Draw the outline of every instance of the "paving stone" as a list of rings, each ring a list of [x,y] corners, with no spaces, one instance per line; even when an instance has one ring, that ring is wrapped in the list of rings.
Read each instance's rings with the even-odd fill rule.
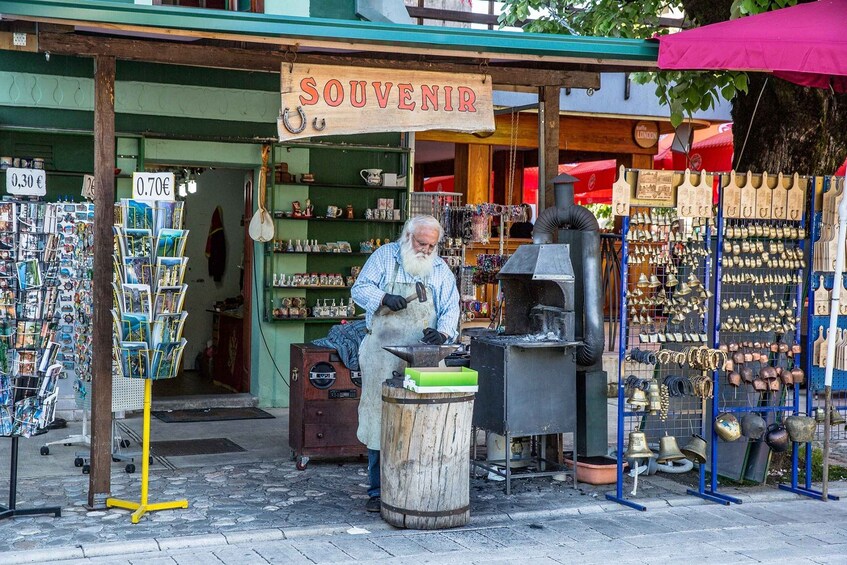
[[[425,534],[407,534],[407,537],[425,548],[427,551],[438,554],[456,551],[464,551],[466,547],[448,538],[444,535],[440,533],[427,533]]]
[[[424,546],[418,543],[412,538],[401,535],[388,536],[371,537],[370,540],[385,551],[391,556],[398,557],[426,554],[428,551]]]
[[[315,563],[336,563],[349,561],[353,558],[335,545],[328,541],[322,541],[310,540],[295,542],[293,545],[296,549],[309,559]]]
[[[447,531],[443,533],[444,536],[453,541],[470,550],[479,551],[488,551],[505,545],[497,541],[485,536],[482,532],[472,530],[470,531]]]
[[[251,548],[271,565],[302,565],[310,564],[314,563],[295,547],[295,542],[291,541],[279,541],[273,542],[251,543]]]
[[[390,554],[370,540],[362,537],[346,535],[348,536],[339,536],[331,538],[331,543],[339,549],[357,561],[370,561],[387,558],[391,556]]]
[[[212,551],[192,551],[194,552],[172,554],[171,556],[178,565],[219,565],[223,563]]]
[[[267,565],[267,561],[259,554],[249,547],[236,547],[231,546],[223,548],[215,549],[212,552],[216,558],[227,565]]]

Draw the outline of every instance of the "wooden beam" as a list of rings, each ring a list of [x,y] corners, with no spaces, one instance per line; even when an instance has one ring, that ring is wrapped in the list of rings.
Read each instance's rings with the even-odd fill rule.
[[[455,150],[455,168],[454,191],[462,193],[467,204],[490,202],[491,151],[492,147],[487,145],[473,144],[457,144]]]
[[[539,94],[539,102],[543,107],[543,124],[539,125],[544,128],[539,138],[541,142],[540,153],[543,153],[543,176],[545,189],[543,194],[544,208],[555,207],[553,186],[550,181],[558,175],[560,136],[560,118],[559,114],[560,104],[560,89],[556,87],[541,87]],[[542,197],[539,193],[539,209],[542,209],[541,203]]]
[[[291,59],[292,55],[278,49],[259,48],[242,48],[127,39],[104,36],[91,36],[41,31],[39,35],[39,50],[57,55],[82,56],[110,55],[118,59],[156,63],[279,73],[281,64]],[[296,54],[297,63],[322,64],[445,72],[462,74],[480,72],[480,65],[442,61],[425,61],[396,54],[382,58],[371,55]],[[484,71],[491,75],[494,84],[524,86],[557,85],[570,88],[600,88],[600,73],[581,71],[569,71],[490,65]]]
[[[559,120],[559,144],[562,150],[622,154],[632,153],[654,155],[658,147],[642,148],[633,143],[632,131],[636,119],[590,116],[560,115]],[[496,131],[488,137],[478,137],[472,134],[464,134],[440,130],[416,132],[416,141],[433,141],[453,143],[471,143],[510,147],[511,116],[507,114],[495,116]],[[518,148],[538,148],[538,126],[536,114],[525,112],[518,117],[518,129],[516,143]]]
[[[94,160],[95,194],[93,287],[92,368],[91,439],[91,468],[89,484],[88,504],[91,508],[103,506],[110,490],[112,443],[111,431],[112,403],[112,323],[110,310],[112,303],[113,237],[115,191],[115,114],[114,110],[115,94],[115,73],[116,63],[114,57],[99,56],[95,59],[94,126]]]

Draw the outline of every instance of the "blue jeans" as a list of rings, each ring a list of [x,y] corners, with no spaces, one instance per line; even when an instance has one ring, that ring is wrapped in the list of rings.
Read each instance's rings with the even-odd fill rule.
[[[368,475],[370,487],[367,494],[371,497],[380,497],[380,451],[368,449]]]

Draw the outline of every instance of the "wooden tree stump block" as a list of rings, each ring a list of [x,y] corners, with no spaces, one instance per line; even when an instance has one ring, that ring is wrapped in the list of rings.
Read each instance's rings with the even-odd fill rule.
[[[421,394],[384,384],[382,390],[381,469],[381,515],[385,521],[396,527],[416,529],[439,529],[457,527],[467,524],[470,516],[469,498],[470,437],[474,395],[470,393],[443,393]]]

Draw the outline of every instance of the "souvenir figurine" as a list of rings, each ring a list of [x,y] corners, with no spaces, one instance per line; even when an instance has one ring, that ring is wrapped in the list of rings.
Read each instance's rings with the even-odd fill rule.
[[[355,219],[353,205],[351,204],[347,204],[346,209],[346,218],[349,219]]]
[[[303,214],[301,209],[301,205],[299,201],[293,201],[292,204],[292,217],[297,218],[302,218]]]
[[[303,213],[303,217],[309,218],[313,217],[313,215],[314,207],[311,202],[310,199],[306,199],[305,203],[305,207]]]

